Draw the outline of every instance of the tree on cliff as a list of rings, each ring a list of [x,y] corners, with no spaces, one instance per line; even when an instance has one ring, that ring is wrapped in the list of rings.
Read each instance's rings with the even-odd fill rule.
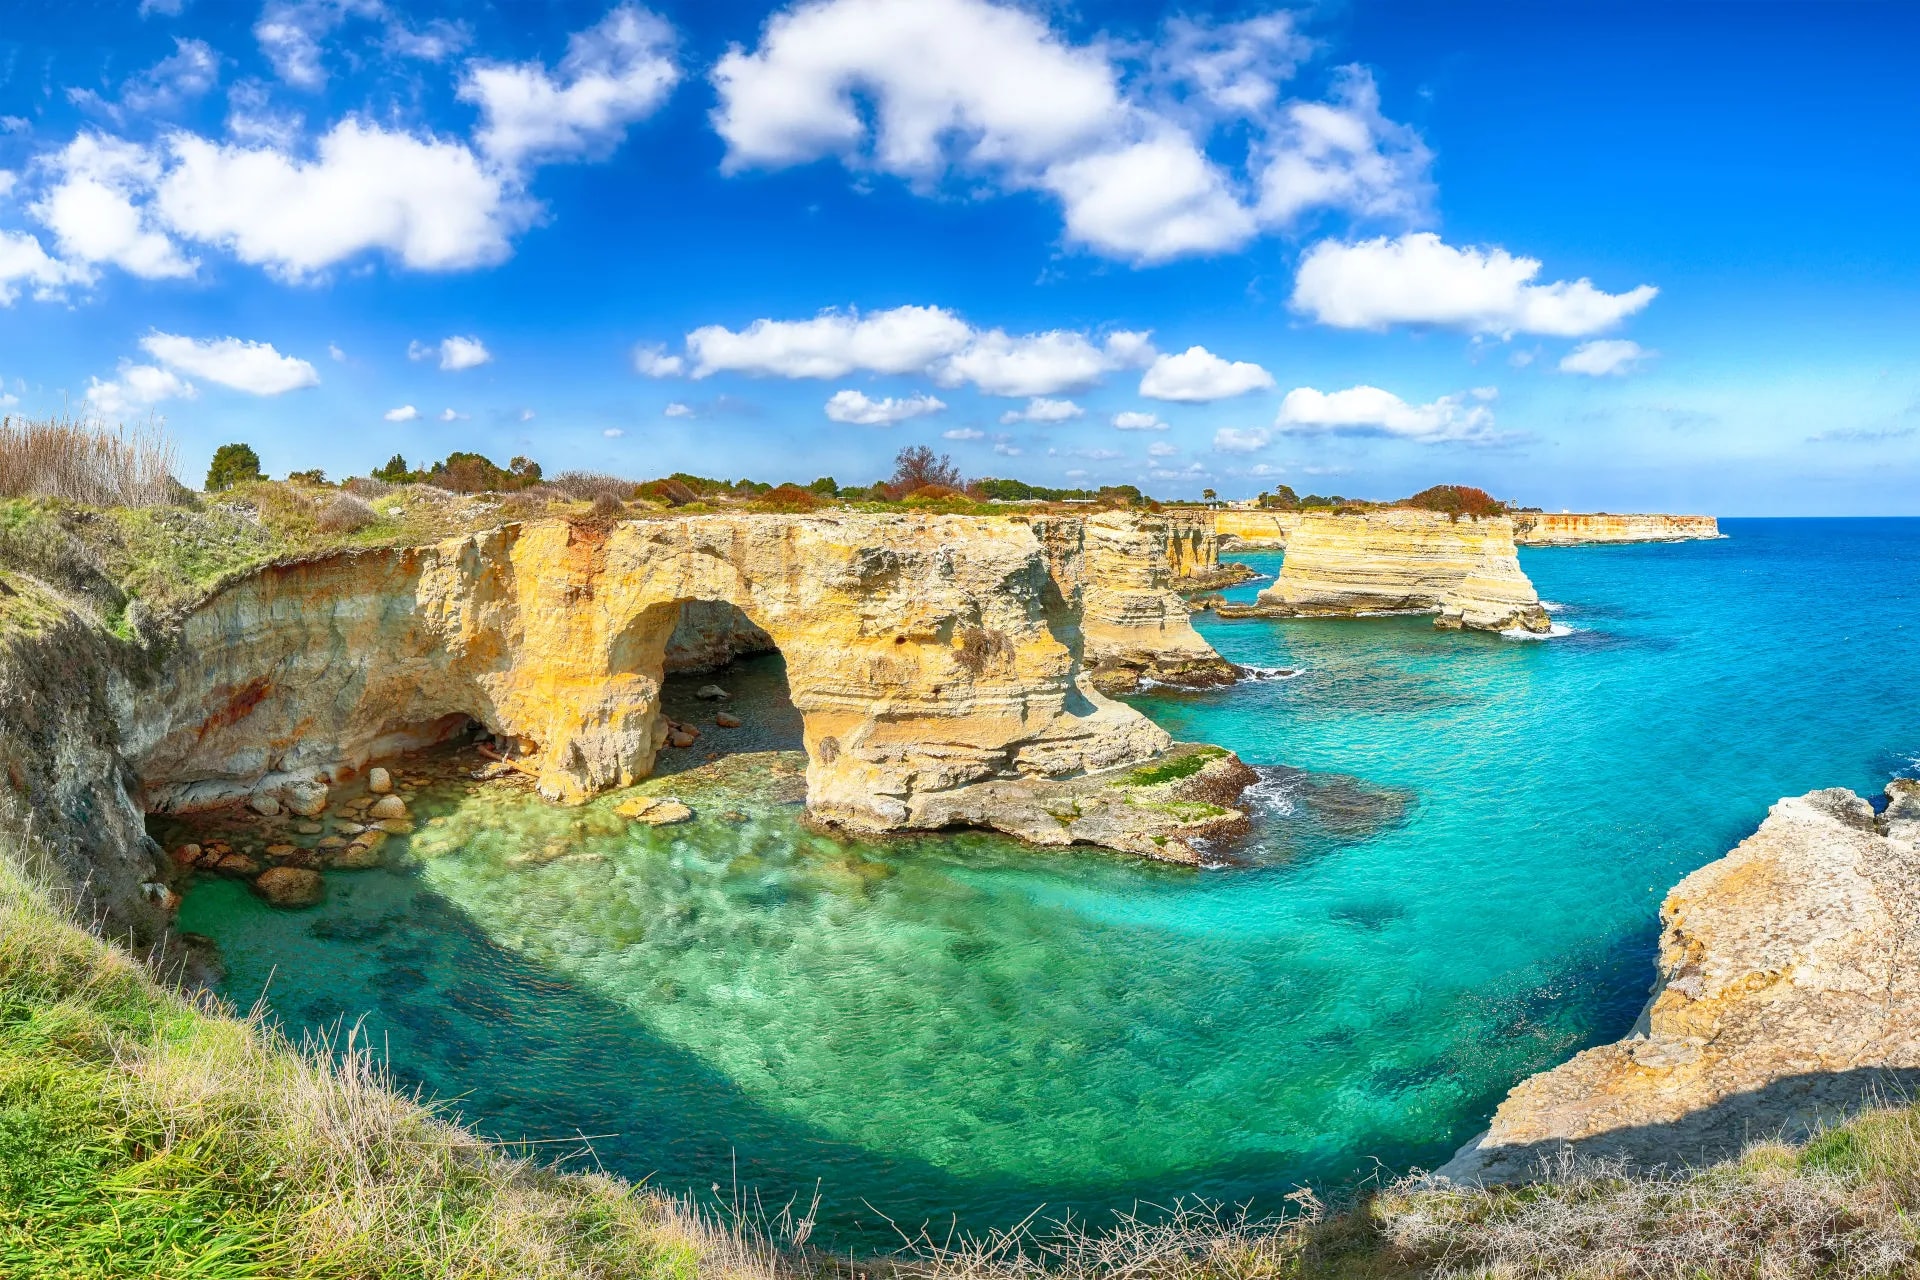
[[[218,448],[214,454],[204,486],[209,493],[227,490],[238,484],[265,480],[258,456],[249,445],[242,443],[229,443]]]
[[[905,447],[896,455],[894,472],[886,486],[890,497],[899,498],[926,487],[935,485],[954,490],[964,487],[961,474],[948,455],[936,455],[926,444]]]
[[[406,460],[403,455],[396,452],[385,465],[371,473],[372,478],[391,484],[403,484],[409,481],[411,474]]]

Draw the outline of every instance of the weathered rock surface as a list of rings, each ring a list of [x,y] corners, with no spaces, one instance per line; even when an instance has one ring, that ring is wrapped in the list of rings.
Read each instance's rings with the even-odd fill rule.
[[[1080,657],[1096,687],[1106,692],[1128,691],[1147,679],[1163,684],[1196,687],[1232,683],[1239,674],[1193,629],[1189,610],[1176,591],[1175,564],[1194,568],[1212,541],[1198,539],[1195,521],[1104,512],[1088,518],[1036,517],[1029,522],[1044,544],[1057,603],[1050,600],[1053,628]]]
[[[1442,514],[1410,509],[1378,509],[1354,514],[1311,513],[1303,516],[1291,535],[1282,572],[1251,606],[1217,606],[1222,616],[1347,617],[1396,612],[1433,612],[1436,626],[1491,631],[1518,629],[1545,634],[1551,625],[1533,586],[1519,565],[1508,518],[1451,518]]]
[[[736,605],[719,600],[691,600],[682,604],[665,652],[664,669],[671,673],[697,672],[716,669],[742,656],[773,651],[777,646],[772,636],[756,624]]]
[[[1537,546],[1678,541],[1721,538],[1716,517],[1695,515],[1520,512],[1512,516],[1516,544]]]
[[[262,872],[251,884],[255,892],[273,906],[287,908],[311,906],[319,902],[324,895],[324,880],[320,874],[307,868],[288,866],[277,866]]]
[[[371,760],[451,736],[475,720],[515,746],[515,759],[548,798],[570,803],[646,778],[669,730],[658,704],[667,646],[688,601],[723,601],[778,643],[805,726],[809,809],[815,818],[867,832],[973,823],[1028,834],[1046,793],[1086,774],[1147,763],[1170,746],[1162,729],[1093,688],[1087,668],[1103,665],[1231,678],[1233,671],[1193,632],[1184,605],[1168,590],[1167,524],[1115,515],[1078,520],[836,514],[815,516],[723,515],[603,524],[552,521],[504,528],[427,547],[362,550],[267,568],[231,583],[190,614],[154,692],[128,711],[121,742],[152,809],[185,811],[353,776]],[[1094,842],[1129,848],[1123,811],[1077,828]]]
[[[1302,518],[1303,513],[1295,512],[1232,509],[1219,509],[1212,513],[1215,532],[1220,544],[1229,547],[1251,549],[1284,549],[1291,533]]]
[[[1851,792],[1835,789],[1778,801],[1758,830],[1729,854],[1684,878],[1663,903],[1659,975],[1654,995],[1628,1038],[1584,1051],[1562,1066],[1522,1081],[1499,1107],[1488,1130],[1437,1172],[1460,1181],[1512,1181],[1536,1176],[1538,1161],[1561,1150],[1643,1166],[1699,1164],[1735,1154],[1748,1139],[1802,1136],[1872,1096],[1900,1097],[1920,1082],[1920,783],[1890,785],[1885,817]]]

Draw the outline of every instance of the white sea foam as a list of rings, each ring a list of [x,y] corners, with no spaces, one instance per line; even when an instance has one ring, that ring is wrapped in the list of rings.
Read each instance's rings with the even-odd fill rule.
[[[1260,780],[1244,789],[1240,798],[1246,805],[1270,816],[1279,817],[1290,816],[1295,811],[1300,775],[1296,770],[1281,770],[1266,766],[1252,766]]]
[[[1279,681],[1290,680],[1304,674],[1304,669],[1280,666],[1243,665],[1239,668],[1242,674],[1241,679],[1249,681]]]
[[[1556,613],[1565,610],[1568,606],[1561,602],[1546,600],[1541,600],[1539,603],[1544,610],[1549,613]]]
[[[1562,623],[1553,623],[1546,633],[1534,632],[1521,627],[1515,627],[1498,632],[1502,637],[1517,640],[1539,641],[1555,638],[1563,638],[1574,633],[1575,628]]]

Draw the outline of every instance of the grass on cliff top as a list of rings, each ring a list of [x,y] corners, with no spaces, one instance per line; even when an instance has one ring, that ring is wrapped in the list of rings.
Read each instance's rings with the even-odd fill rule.
[[[1398,1182],[1329,1217],[1303,1192],[1297,1214],[1266,1219],[1207,1204],[956,1242],[923,1237],[880,1259],[847,1260],[806,1248],[804,1224],[722,1219],[673,1197],[596,1173],[564,1172],[482,1139],[393,1088],[358,1038],[298,1046],[265,1022],[166,990],[133,957],[76,926],[53,898],[0,857],[0,1277],[27,1279],[255,1276],[414,1280],[564,1277],[690,1280],[1391,1280],[1416,1277],[1631,1277],[1641,1280],[1831,1279],[1915,1274],[1915,1212],[1920,1212],[1920,1112],[1900,1107],[1867,1114],[1799,1149],[1768,1144],[1704,1173],[1651,1178],[1566,1166],[1535,1187],[1486,1192]]]
[[[1151,787],[1191,777],[1200,772],[1210,762],[1229,753],[1219,746],[1204,745],[1159,763],[1140,767],[1132,770],[1111,785],[1119,787]]]

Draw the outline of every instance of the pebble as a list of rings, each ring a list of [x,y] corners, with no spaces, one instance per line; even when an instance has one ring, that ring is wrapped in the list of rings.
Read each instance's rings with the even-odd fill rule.
[[[738,717],[724,711],[716,714],[714,720],[715,725],[722,728],[738,728],[742,726],[742,720]]]

